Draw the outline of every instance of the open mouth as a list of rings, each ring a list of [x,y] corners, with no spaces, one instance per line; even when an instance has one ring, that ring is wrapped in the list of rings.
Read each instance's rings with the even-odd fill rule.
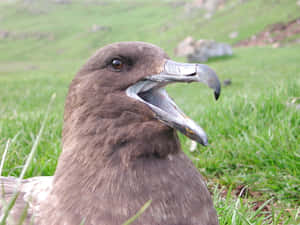
[[[215,72],[206,65],[198,64],[179,63],[169,60],[167,60],[164,67],[164,71],[159,74],[146,77],[145,79],[136,83],[128,88],[126,92],[128,96],[144,103],[153,111],[158,119],[169,126],[175,128],[188,137],[196,141],[205,146],[208,145],[208,141],[207,136],[204,130],[192,120],[182,112],[179,108],[169,96],[164,88],[168,84],[178,82],[201,82],[206,84],[215,91],[215,96],[217,100],[219,96],[221,88],[219,80]]]

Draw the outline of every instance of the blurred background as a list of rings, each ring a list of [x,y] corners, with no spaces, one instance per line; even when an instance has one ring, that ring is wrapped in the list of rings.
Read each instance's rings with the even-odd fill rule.
[[[26,176],[50,175],[54,173],[58,157],[61,150],[61,133],[64,102],[70,81],[85,61],[99,48],[109,43],[121,41],[141,41],[153,43],[164,49],[172,59],[179,61],[205,63],[215,69],[223,84],[222,96],[216,103],[210,90],[198,84],[191,84],[187,89],[184,83],[168,87],[168,91],[183,111],[203,127],[210,139],[210,145],[206,148],[196,145],[180,134],[183,150],[189,155],[208,182],[220,219],[220,224],[299,224],[300,196],[300,0],[113,0],[0,0],[0,152],[8,151],[3,170],[3,175],[18,176],[31,149],[46,113],[48,104],[52,95],[57,94],[36,154]]]

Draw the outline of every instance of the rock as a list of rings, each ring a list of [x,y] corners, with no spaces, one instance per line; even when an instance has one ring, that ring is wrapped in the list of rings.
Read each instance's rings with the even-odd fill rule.
[[[204,7],[205,1],[206,0],[195,0],[191,3],[193,7],[201,8]]]
[[[204,17],[206,19],[210,19],[214,12],[220,8],[223,7],[227,0],[193,0],[195,1],[190,1],[185,4],[184,8],[186,13],[190,13],[196,10],[198,11],[199,9],[204,11],[209,12],[209,14],[205,14]]]
[[[210,40],[200,40],[198,41],[197,41],[195,46],[196,46],[194,53],[187,56],[189,62],[204,62],[213,57],[218,57],[227,55],[231,55],[233,54],[231,46],[227,44],[222,43],[218,43],[214,41]]]
[[[9,37],[9,32],[7,31],[0,31],[0,39],[5,39]]]
[[[232,83],[231,79],[225,79],[223,82],[223,86],[230,86]]]
[[[24,0],[22,1],[26,4],[31,4],[35,1],[33,0]]]
[[[184,40],[179,43],[175,50],[175,55],[178,56],[182,56],[186,57],[186,56],[194,53],[194,44],[195,40],[190,36],[189,36],[184,39]]]
[[[295,97],[293,98],[286,103],[287,106],[289,107],[293,107],[297,110],[300,110],[300,97]]]
[[[0,30],[0,39],[8,39],[19,40],[32,39],[39,40],[44,39],[51,40],[51,41],[55,39],[54,35],[53,33],[45,32],[23,32],[7,31],[3,30],[5,31]]]
[[[300,44],[300,39],[296,39],[296,40],[291,43]]]
[[[204,62],[208,60],[208,58],[223,56],[228,55],[232,55],[233,53],[231,46],[227,44],[223,43],[218,43],[212,40],[195,40],[191,37],[189,36],[181,42],[180,42],[175,50],[176,57],[177,56],[186,56],[189,62]]]
[[[107,31],[111,31],[111,27],[107,26],[103,26],[95,24],[94,23],[90,31],[92,32]]]
[[[220,4],[224,2],[223,0],[209,0],[205,1],[205,8],[209,11],[213,12],[214,11],[218,9],[216,8],[218,8]]]
[[[71,4],[71,0],[51,0],[55,3],[60,4]]]
[[[280,47],[280,43],[279,42],[275,42],[272,46],[272,48],[276,48]]]
[[[201,8],[202,8],[208,11],[212,12],[216,10],[221,6],[225,4],[226,0],[195,0],[191,3],[194,7]]]
[[[204,14],[203,18],[208,20],[212,18],[213,14],[210,12],[208,12]]]
[[[73,2],[70,0],[50,0],[49,2],[57,4],[70,4]],[[39,0],[23,0],[24,3],[30,5],[34,3],[39,2]]]
[[[185,1],[171,1],[168,3],[172,8],[176,8],[184,6],[186,4]]]
[[[234,39],[237,38],[238,34],[238,32],[236,31],[234,31],[230,33],[229,36],[230,39]]]

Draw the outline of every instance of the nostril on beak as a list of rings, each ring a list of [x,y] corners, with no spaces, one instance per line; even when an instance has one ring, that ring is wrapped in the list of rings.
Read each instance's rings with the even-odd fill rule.
[[[192,73],[185,76],[195,76],[196,74],[196,72]]]

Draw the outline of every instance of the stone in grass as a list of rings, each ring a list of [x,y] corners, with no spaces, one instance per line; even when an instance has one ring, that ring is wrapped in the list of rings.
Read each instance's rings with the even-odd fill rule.
[[[295,97],[293,98],[286,103],[287,106],[289,107],[293,107],[297,110],[300,110],[300,97]]]
[[[176,57],[177,56],[183,56],[187,57],[188,61],[191,62],[206,62],[209,58],[216,57],[232,55],[233,53],[232,49],[230,45],[225,43],[219,43],[213,40],[194,40],[191,36],[186,37],[183,41],[179,43],[175,50]]]
[[[230,39],[234,39],[237,38],[239,33],[236,31],[234,31],[230,33],[229,36]]]
[[[53,0],[54,3],[61,4],[71,4],[71,0]]]
[[[92,32],[107,31],[111,31],[111,27],[107,26],[97,25],[98,24],[93,24],[90,30]]]
[[[8,38],[10,33],[7,31],[0,31],[0,39],[3,39]]]
[[[232,83],[231,79],[225,79],[223,82],[223,86],[230,86]]]

